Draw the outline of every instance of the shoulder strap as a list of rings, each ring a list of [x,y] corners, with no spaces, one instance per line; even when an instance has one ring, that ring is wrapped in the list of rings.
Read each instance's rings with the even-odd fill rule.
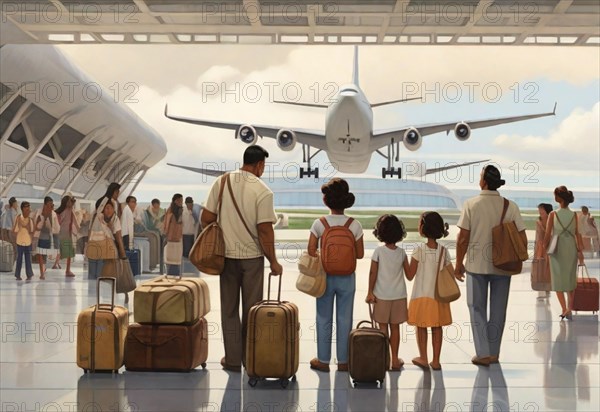
[[[252,239],[256,240],[257,238],[250,230],[245,221],[242,215],[234,196],[232,189],[231,182],[229,178],[229,176],[227,176],[227,182],[228,190],[232,199],[235,208],[237,213],[245,228],[252,238]]]
[[[324,216],[319,219],[320,221],[323,225],[325,229],[329,229],[330,227],[330,226],[327,221],[325,216],[324,218]]]
[[[445,251],[444,247],[440,244],[438,244],[439,248],[441,249],[440,254],[440,256],[438,262],[438,271],[436,272],[440,272],[442,270],[443,266]]]
[[[508,200],[505,198],[503,198],[503,209],[500,224],[502,224],[504,220],[509,204]]]
[[[350,226],[354,220],[351,216],[347,221],[345,225],[343,226],[348,229],[349,229]]]
[[[222,199],[223,195],[224,188],[226,181],[229,181],[230,174],[226,173],[222,178],[219,192],[217,210],[217,222],[219,222],[221,214]]]

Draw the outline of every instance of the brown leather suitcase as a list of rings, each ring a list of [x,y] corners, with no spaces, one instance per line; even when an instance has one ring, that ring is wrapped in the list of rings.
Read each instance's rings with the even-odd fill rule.
[[[390,364],[389,339],[380,329],[376,327],[375,322],[372,320],[359,322],[356,328],[351,331],[349,337],[349,374],[355,386],[361,382],[379,382],[382,389],[386,373]]]
[[[197,278],[188,278],[161,276],[143,283],[134,290],[134,321],[138,323],[161,324],[192,324],[205,315],[210,311],[210,299],[208,286],[204,280]]]
[[[124,362],[127,370],[136,371],[181,371],[188,372],[199,366],[205,368],[208,355],[208,324],[205,318],[201,318],[192,325],[143,325],[136,323],[130,325],[125,342],[125,357]]]
[[[279,284],[277,300],[270,300],[271,279],[272,275],[269,275],[267,300],[260,301],[250,309],[248,320],[248,326],[246,348],[246,371],[249,377],[249,385],[254,387],[260,378],[279,378],[282,387],[287,387],[290,378],[295,382],[299,363],[299,330],[298,309],[295,304],[281,300],[281,279],[279,275]]]
[[[97,281],[97,304],[81,311],[78,317],[77,326],[77,365],[86,372],[107,371],[116,371],[123,365],[125,337],[129,323],[129,314],[127,308],[120,306],[115,306],[114,302],[115,298],[116,278],[99,277]],[[102,283],[111,283],[111,304],[100,304],[100,288]]]
[[[574,294],[572,308],[572,310],[579,311],[591,311],[595,313],[599,310],[600,302],[600,296],[599,283],[597,279],[589,277],[589,274],[585,265],[579,266],[578,271],[581,267],[582,276],[578,277],[577,284]]]

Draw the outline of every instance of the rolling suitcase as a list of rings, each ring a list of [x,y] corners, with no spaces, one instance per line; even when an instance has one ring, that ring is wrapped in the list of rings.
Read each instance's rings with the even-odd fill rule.
[[[371,320],[358,322],[356,329],[351,330],[349,337],[349,373],[355,387],[359,382],[378,382],[382,389],[386,373],[390,366],[389,338],[375,325],[370,304],[369,306]]]
[[[192,325],[168,325],[158,324],[150,325],[132,324],[129,328],[125,344],[125,357],[124,362],[127,370],[136,371],[183,371],[188,372],[200,365],[205,368],[208,355],[208,324],[205,318],[201,318]]]
[[[282,387],[286,389],[290,378],[295,382],[299,363],[299,332],[300,326],[298,318],[298,309],[295,304],[281,300],[281,276],[279,282],[277,300],[271,300],[271,279],[273,275],[269,275],[267,300],[260,301],[250,309],[248,319],[248,326],[246,348],[246,370],[249,377],[249,385],[254,387],[260,378],[278,378]]]
[[[597,279],[589,277],[589,274],[585,265],[580,265],[577,269],[581,268],[581,275],[577,280],[577,284],[573,298],[572,310],[579,311],[591,311],[595,313],[599,310],[600,303],[599,302],[600,298],[599,293],[599,283]]]
[[[141,275],[141,265],[140,250],[138,249],[134,249],[132,250],[128,250],[126,251],[126,255],[129,261],[131,268],[133,276],[137,276]]]
[[[205,315],[210,311],[210,299],[208,286],[204,280],[196,278],[176,278],[165,276],[161,276],[143,283],[134,290],[134,319],[136,323],[165,324],[192,324]]]
[[[80,312],[77,323],[77,365],[86,372],[109,371],[117,372],[123,364],[125,338],[129,322],[128,318],[129,314],[127,309],[121,306],[115,306],[114,302],[115,298],[116,278],[99,277],[97,281],[97,304]],[[100,285],[105,282],[111,284],[111,304],[100,304]]]
[[[12,272],[14,269],[15,259],[15,255],[13,245],[9,242],[0,239],[0,272]]]

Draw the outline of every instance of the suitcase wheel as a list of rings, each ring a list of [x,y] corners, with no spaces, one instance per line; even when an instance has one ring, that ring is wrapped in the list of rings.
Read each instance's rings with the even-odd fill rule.
[[[82,369],[85,375],[86,374],[88,373],[88,369],[82,368]]]
[[[283,389],[286,389],[289,383],[290,382],[286,379],[280,379],[280,384]]]
[[[292,380],[291,378],[292,382],[296,382],[297,378],[296,380],[296,375],[293,375]]]
[[[204,369],[206,369],[207,364],[205,363],[207,362],[205,362],[201,364],[201,367]]]
[[[258,379],[254,377],[250,377],[248,383],[251,387],[255,387],[258,381]]]

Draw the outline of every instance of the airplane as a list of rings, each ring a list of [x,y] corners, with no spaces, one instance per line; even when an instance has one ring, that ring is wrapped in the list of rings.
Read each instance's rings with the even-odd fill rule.
[[[355,45],[352,83],[342,86],[336,97],[330,105],[282,101],[274,101],[277,103],[308,107],[326,108],[325,131],[262,125],[256,125],[181,117],[169,114],[166,104],[164,115],[169,119],[192,124],[222,129],[235,130],[235,138],[249,145],[257,144],[258,137],[274,138],[282,151],[292,151],[299,142],[303,150],[303,162],[307,165],[306,169],[300,167],[300,178],[313,176],[318,179],[318,168],[312,169],[311,164],[312,158],[322,151],[326,153],[331,163],[338,171],[348,173],[364,173],[368,167],[373,153],[377,153],[387,160],[387,167],[382,167],[382,177],[397,175],[401,179],[401,168],[394,168],[394,162],[399,162],[400,141],[410,151],[416,151],[421,147],[424,136],[446,131],[447,136],[452,130],[459,141],[469,140],[473,129],[556,115],[556,102],[552,112],[544,113],[469,121],[462,121],[398,127],[382,130],[373,130],[373,107],[413,100],[421,98],[402,99],[371,104],[359,86],[358,47]],[[171,166],[179,167],[204,173],[199,169],[177,165]],[[428,169],[423,173],[430,174],[440,170]],[[472,162],[449,167],[452,168],[466,166]],[[387,146],[387,155],[380,150]],[[311,147],[318,150],[311,155]]]

